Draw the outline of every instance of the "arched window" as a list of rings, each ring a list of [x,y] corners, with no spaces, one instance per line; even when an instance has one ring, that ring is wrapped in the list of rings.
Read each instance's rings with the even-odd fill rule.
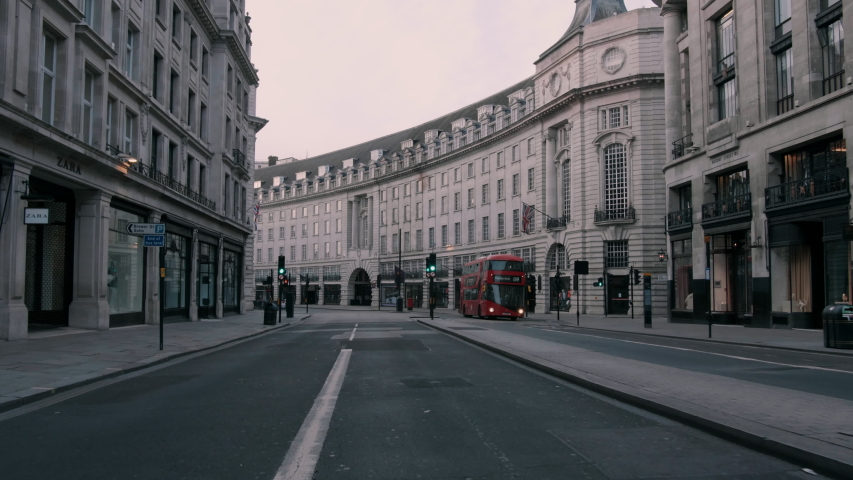
[[[561,244],[557,244],[553,247],[549,262],[549,270],[555,270],[558,266],[562,269],[566,269],[566,256],[565,247]]]
[[[571,209],[571,166],[570,161],[566,160],[563,164],[562,186],[563,188],[563,215],[567,222],[570,219]]]
[[[628,192],[626,150],[624,145],[620,143],[615,143],[606,147],[604,151],[605,196],[604,201],[604,209],[609,219],[612,214],[616,218],[620,218],[627,211],[628,205]]]
[[[362,248],[369,248],[370,244],[369,224],[367,215],[363,215],[361,218],[362,234]]]

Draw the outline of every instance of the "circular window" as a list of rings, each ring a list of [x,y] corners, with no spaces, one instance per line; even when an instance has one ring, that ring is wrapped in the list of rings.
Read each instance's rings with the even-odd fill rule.
[[[618,47],[611,47],[604,52],[601,63],[603,70],[609,74],[614,74],[620,70],[624,64],[626,57],[625,51]]]

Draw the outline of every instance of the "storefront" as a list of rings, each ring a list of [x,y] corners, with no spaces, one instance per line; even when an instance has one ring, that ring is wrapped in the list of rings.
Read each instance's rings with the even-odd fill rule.
[[[323,287],[323,305],[341,305],[341,284],[325,284]]]
[[[132,325],[143,324],[145,320],[143,308],[145,291],[144,273],[145,269],[146,248],[142,246],[142,237],[128,235],[126,226],[130,223],[146,223],[146,217],[143,212],[130,206],[125,206],[115,200],[110,208],[107,280],[108,294],[107,298],[110,308],[109,328]]]
[[[749,230],[742,230],[711,236],[711,292],[712,312],[715,322],[733,324],[745,324],[746,317],[752,315],[753,300],[752,289],[752,271],[751,238]]]
[[[176,229],[185,234],[191,234],[188,230],[167,223],[167,232],[165,240],[165,272],[163,301],[164,317],[171,320],[184,319],[189,320],[189,309],[191,269],[190,257],[192,241],[190,236],[177,233]]]
[[[46,224],[26,224],[25,304],[28,310],[28,329],[33,330],[69,325],[69,309],[73,296],[75,204],[74,191],[35,177],[30,177],[27,192],[28,208],[48,209],[48,219]]]
[[[448,308],[449,304],[449,282],[433,282],[433,295],[435,298],[435,308]]]
[[[396,301],[399,296],[399,290],[396,285],[392,284],[383,284],[381,287],[381,305],[383,306],[396,307]]]
[[[671,244],[673,277],[672,294],[673,304],[671,305],[673,318],[689,319],[692,318],[694,307],[694,297],[693,292],[694,288],[693,277],[693,259],[692,238],[686,238],[672,241]]]
[[[218,258],[218,249],[216,244],[211,243],[199,240],[198,244],[196,298],[199,318],[216,318],[216,293]]]
[[[241,276],[241,263],[240,259],[241,255],[238,251],[234,251],[234,247],[226,243],[223,253],[222,286],[223,310],[226,313],[239,313],[240,309],[239,305],[241,298],[240,294]]]
[[[413,303],[413,308],[423,308],[423,293],[424,289],[423,284],[419,283],[416,284],[412,283],[406,283],[405,286],[404,307],[407,307],[409,299],[411,299]]]

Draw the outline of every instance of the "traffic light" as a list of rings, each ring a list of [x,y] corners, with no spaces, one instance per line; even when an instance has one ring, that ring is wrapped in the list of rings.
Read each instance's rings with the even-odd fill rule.
[[[278,275],[285,275],[287,271],[286,272],[285,263],[285,256],[281,255],[278,258]]]
[[[602,287],[603,285],[603,277],[598,277],[598,279],[593,285],[593,286],[598,287]]]
[[[436,270],[436,254],[433,253],[426,257],[425,272],[428,273],[434,273]]]
[[[641,280],[640,271],[635,269],[633,270],[634,276],[634,283],[635,285],[639,285],[641,282]]]
[[[284,277],[284,279],[282,281],[282,285],[286,287],[287,286],[289,286],[289,279],[288,277]]]

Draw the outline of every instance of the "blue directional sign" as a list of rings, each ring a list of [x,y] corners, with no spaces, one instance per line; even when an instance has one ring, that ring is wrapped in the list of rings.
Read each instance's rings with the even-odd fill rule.
[[[134,235],[165,235],[165,224],[137,223],[128,223],[126,227],[127,233]]]
[[[165,235],[144,235],[143,238],[144,242],[144,247],[165,247]]]

